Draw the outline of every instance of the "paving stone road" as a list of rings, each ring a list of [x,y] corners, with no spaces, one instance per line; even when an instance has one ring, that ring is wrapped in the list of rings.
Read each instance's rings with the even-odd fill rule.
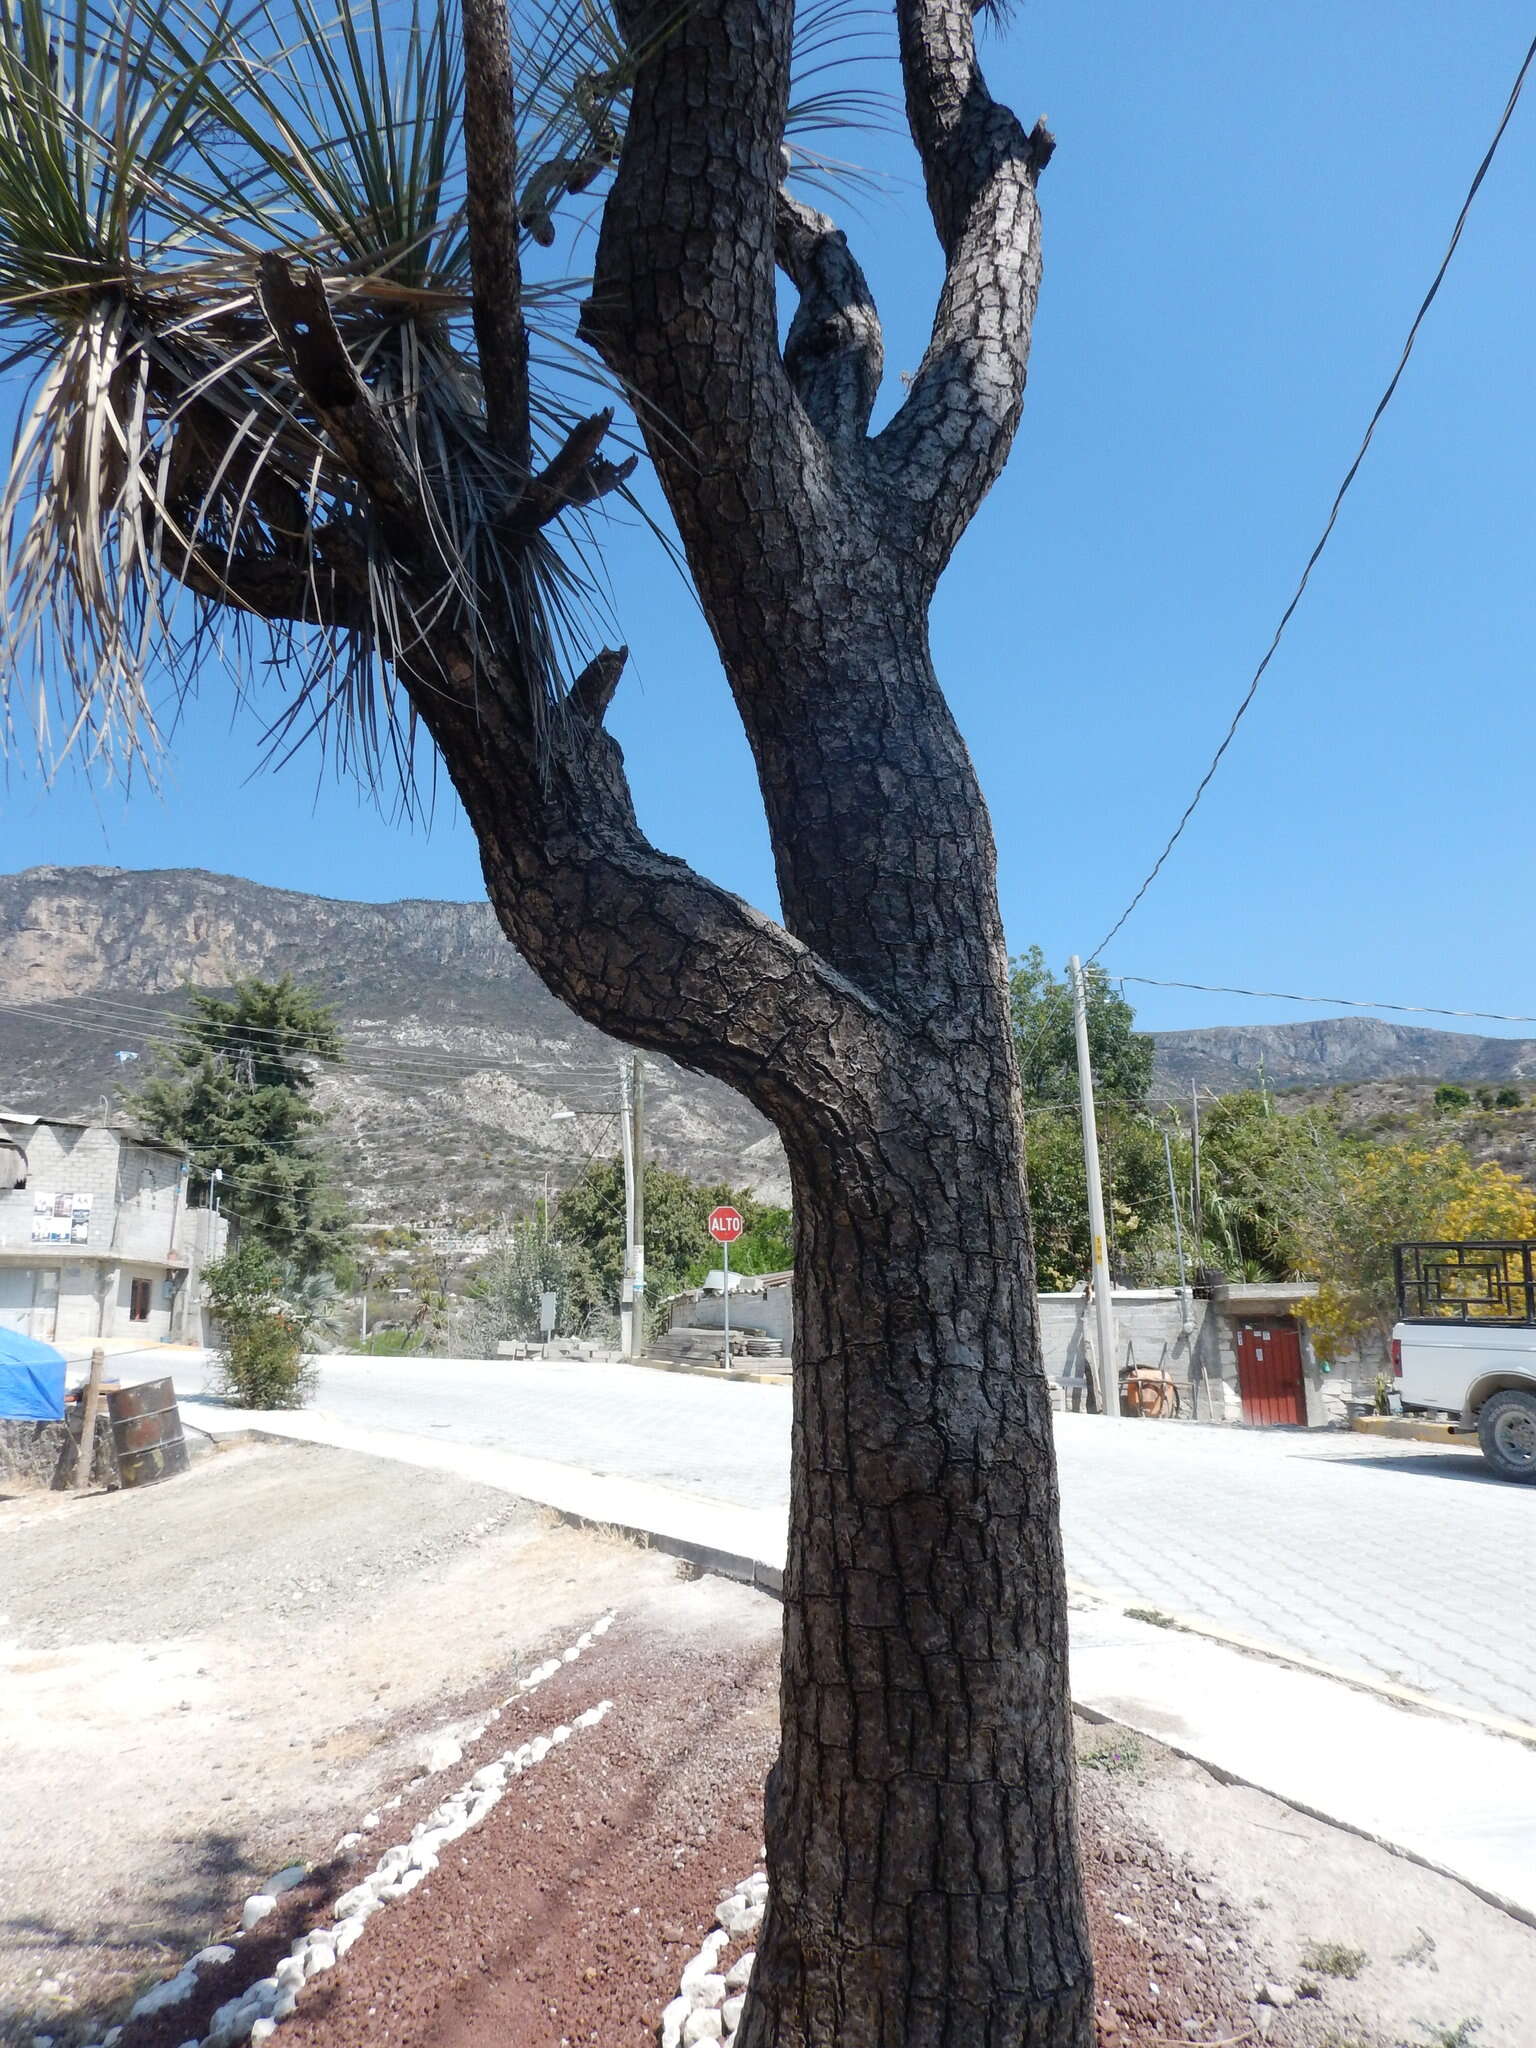
[[[1068,1572],[1079,1582],[1128,1593],[1151,1609],[1201,1618],[1293,1651],[1420,1689],[1448,1702],[1536,1723],[1536,1490],[1495,1481],[1474,1453],[1324,1432],[1252,1431],[1064,1415],[1057,1427]],[[788,1498],[789,1390],[614,1365],[325,1358],[316,1408],[355,1425],[433,1435],[670,1486],[749,1507],[773,1507]],[[198,1391],[202,1373],[177,1365],[178,1385]]]

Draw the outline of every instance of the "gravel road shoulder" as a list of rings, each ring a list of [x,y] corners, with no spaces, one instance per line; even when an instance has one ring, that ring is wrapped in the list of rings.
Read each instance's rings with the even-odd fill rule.
[[[472,1781],[496,1753],[563,1725],[573,1736],[509,1785],[504,1800],[436,1859],[416,1890],[368,1922],[354,1949],[305,1988],[277,2039],[289,2048],[655,2048],[659,2018],[712,1923],[715,1904],[760,1863],[761,1779],[776,1742],[778,1607],[748,1589],[708,1578],[640,1590],[594,1648],[517,1706],[435,1786],[418,1787],[390,1819],[389,1835],[405,1843],[449,1785]],[[1427,2048],[1431,2041],[1461,2039],[1471,2048],[1525,2048],[1536,1975],[1536,1934],[1450,1882],[1111,1727],[1079,1722],[1082,1834],[1096,1964],[1101,2048],[1178,2048],[1181,2043],[1307,2048]],[[372,1839],[199,1986],[197,2006],[130,2027],[120,2048],[174,2048],[220,2005],[280,1962],[294,1938],[325,1924],[379,1852]],[[735,1941],[717,1961],[727,1970],[746,1943]]]
[[[171,1485],[143,1493],[0,1509],[0,1734],[11,1797],[0,1830],[0,2042],[96,2040],[107,2001],[236,1929],[242,1896],[291,1859],[319,1866],[174,2009],[129,2024],[120,2048],[177,2048],[333,1914],[335,1901],[495,1756],[554,1730],[558,1741],[301,1995],[278,2040],[289,2048],[654,2048],[657,2021],[726,1893],[760,1863],[762,1777],[777,1740],[778,1605],[717,1578],[683,1578],[670,1558],[556,1526],[509,1497],[433,1472],[293,1444],[230,1451]],[[1081,1801],[1103,2048],[1267,2041],[1274,2048],[1528,2047],[1536,1992],[1536,1933],[1431,1873],[1109,1726],[1080,1724]],[[615,1624],[523,1698],[515,1683],[611,1610]],[[374,1807],[383,1824],[337,1855],[335,1845]],[[433,1746],[452,1760],[423,1775]]]
[[[55,2030],[62,2013],[103,2009],[144,1977],[165,1972],[227,1920],[231,1906],[292,1859],[320,1854],[384,1792],[413,1776],[432,1739],[473,1718],[505,1679],[651,1583],[670,1581],[671,1561],[561,1527],[523,1502],[443,1474],[305,1445],[231,1448],[160,1488],[77,1499],[52,1496],[0,1503],[0,1743],[6,1793],[0,1827],[0,2042]]]

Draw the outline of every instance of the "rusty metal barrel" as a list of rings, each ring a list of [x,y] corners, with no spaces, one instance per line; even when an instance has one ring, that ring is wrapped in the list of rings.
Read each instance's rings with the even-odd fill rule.
[[[107,1398],[120,1485],[125,1488],[140,1486],[185,1471],[190,1460],[172,1379],[167,1377],[113,1390]]]

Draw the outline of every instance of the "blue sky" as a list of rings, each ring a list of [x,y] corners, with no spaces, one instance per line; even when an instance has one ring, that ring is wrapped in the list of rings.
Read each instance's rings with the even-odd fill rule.
[[[1054,962],[1094,946],[1128,899],[1190,794],[1268,639],[1423,294],[1530,36],[1528,10],[1497,0],[1464,11],[1403,0],[1240,8],[1220,0],[1098,7],[1026,0],[1007,36],[989,41],[988,75],[1028,119],[1045,111],[1059,142],[1044,183],[1046,269],[1024,422],[1012,463],[959,552],[934,608],[934,649],[994,810],[1005,921],[1016,948],[1038,939]],[[1105,957],[1112,972],[1536,1014],[1532,765],[1536,757],[1536,382],[1530,363],[1536,311],[1536,85],[1531,86],[1475,208],[1462,247],[1302,609],[1222,772],[1161,879]],[[210,867],[297,889],[370,898],[481,894],[476,850],[446,787],[430,832],[388,823],[306,757],[275,776],[258,774],[259,726],[214,685],[177,732],[163,798],[14,771],[5,802],[4,868],[47,862]],[[613,713],[646,823],[660,843],[772,909],[772,869],[749,759],[707,636],[686,589],[640,532],[616,531],[610,557],[615,601],[635,662]],[[918,361],[938,271],[919,188],[904,152],[880,140],[859,151],[896,175],[843,216],[885,315],[889,376]],[[1144,1025],[1166,1027],[1330,1014],[1234,999],[1133,989]]]

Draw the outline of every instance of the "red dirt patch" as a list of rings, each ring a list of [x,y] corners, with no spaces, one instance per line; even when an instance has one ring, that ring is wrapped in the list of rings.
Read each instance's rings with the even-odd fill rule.
[[[712,1582],[689,1590],[701,1608],[678,1628],[670,1611],[622,1617],[594,1649],[506,1712],[462,1764],[420,1786],[364,1845],[362,1864],[329,1866],[238,1945],[237,1960],[205,1975],[194,2001],[127,2030],[120,2048],[180,2048],[219,2004],[271,1969],[296,1934],[326,1922],[325,1905],[484,1761],[609,1699],[612,1711],[514,1781],[489,1819],[446,1848],[440,1867],[406,1899],[374,1916],[352,1953],[310,1985],[277,2037],[280,2048],[655,2048],[662,2007],[676,1994],[680,1970],[711,1928],[716,1902],[761,1863],[761,1786],[776,1743],[777,1608],[759,1597]],[[1112,1784],[1084,1773],[1083,1830],[1103,2048],[1182,2048],[1191,2021],[1196,2043],[1252,2039],[1253,1964],[1233,1912],[1145,1838],[1125,1831]],[[1291,2038],[1287,2015],[1276,2015],[1275,2046]]]

